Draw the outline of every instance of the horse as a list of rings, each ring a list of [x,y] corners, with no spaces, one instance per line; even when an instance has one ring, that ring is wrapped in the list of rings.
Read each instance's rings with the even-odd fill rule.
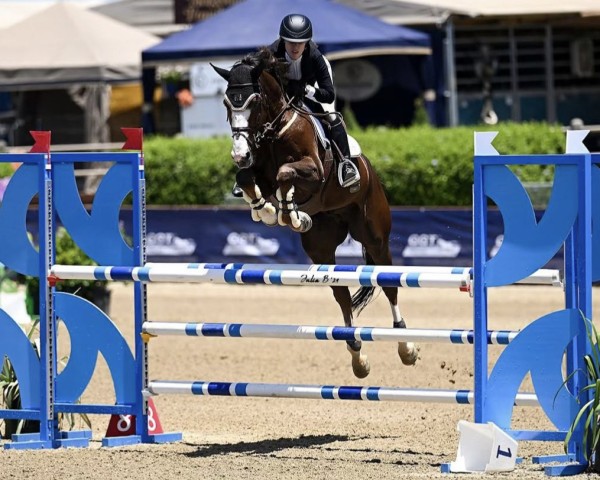
[[[296,102],[285,94],[287,62],[276,59],[268,48],[263,48],[235,63],[230,70],[214,66],[214,70],[227,81],[224,102],[232,132],[233,143],[231,156],[238,169],[236,180],[243,193],[243,197],[250,207],[253,220],[270,225],[287,226],[300,234],[302,247],[311,260],[317,264],[335,264],[335,250],[349,235],[362,244],[366,265],[392,265],[389,238],[391,227],[391,213],[382,183],[367,157],[358,151],[358,162],[361,180],[359,188],[353,191],[340,187],[336,174],[331,172],[332,154],[326,143],[319,140],[317,130],[310,117],[311,113],[299,107]],[[346,286],[331,286],[334,297],[340,307],[345,325],[352,328],[354,319],[373,298],[375,287],[360,287],[353,296]],[[362,341],[346,341],[354,375],[362,379],[370,373],[370,367],[367,356],[361,353]],[[407,328],[398,305],[398,287],[382,287],[391,307],[394,328]],[[418,357],[418,348],[410,342],[398,342],[398,354],[405,365],[414,365]]]

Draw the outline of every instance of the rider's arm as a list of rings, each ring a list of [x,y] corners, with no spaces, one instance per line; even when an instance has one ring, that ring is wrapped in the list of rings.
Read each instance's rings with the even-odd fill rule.
[[[318,85],[318,88],[315,87],[314,98],[317,102],[329,104],[334,102],[335,98],[335,93],[331,73],[321,53],[314,55],[313,63],[315,70],[315,74]]]

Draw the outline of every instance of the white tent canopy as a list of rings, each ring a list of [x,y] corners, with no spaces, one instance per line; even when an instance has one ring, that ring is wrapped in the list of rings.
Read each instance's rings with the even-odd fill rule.
[[[40,11],[61,0],[0,0],[0,29],[9,27]],[[76,3],[80,6],[87,8],[93,7],[111,0],[69,0],[69,2]]]
[[[41,88],[60,88],[74,84],[92,84],[138,80],[141,76],[141,51],[159,42],[159,38],[94,12],[69,3],[57,3],[10,27],[0,30],[0,44],[2,51],[0,58],[0,90],[19,90]]]

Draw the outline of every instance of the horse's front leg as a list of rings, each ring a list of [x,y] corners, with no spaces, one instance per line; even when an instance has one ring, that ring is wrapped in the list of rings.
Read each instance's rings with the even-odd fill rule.
[[[300,184],[306,188],[307,185],[313,185],[319,182],[318,171],[311,159],[307,158],[297,162],[284,164],[279,170],[276,179],[279,186],[276,193],[276,197],[279,202],[278,223],[283,226],[289,226],[294,230],[303,233],[308,231],[312,226],[312,218],[306,213],[299,210],[294,197],[295,193],[296,185]]]
[[[275,206],[264,198],[260,189],[255,182],[254,174],[251,169],[240,169],[236,175],[236,181],[243,192],[243,199],[248,203],[251,208],[251,213],[252,219],[256,222],[261,221],[269,226],[273,226],[277,224],[277,210]]]

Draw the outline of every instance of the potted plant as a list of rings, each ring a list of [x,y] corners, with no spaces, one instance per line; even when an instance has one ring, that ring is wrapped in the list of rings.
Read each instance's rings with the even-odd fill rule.
[[[19,383],[14,368],[9,359],[5,357],[0,367],[0,407],[8,409],[21,409],[21,401]],[[1,427],[3,422],[4,429],[0,433],[1,438],[10,438],[14,434],[34,433],[40,431],[39,426],[39,421],[34,420],[16,419],[6,419],[0,422]],[[58,414],[58,423],[60,431],[66,429],[73,430],[77,425],[76,418],[79,417],[81,425],[85,425],[91,430],[91,422],[88,416],[83,413],[61,413]],[[39,355],[39,332],[38,330],[39,320],[34,320],[26,333],[35,351]],[[60,358],[60,363],[63,367],[67,363],[68,357]]]
[[[568,453],[568,444],[577,428],[581,425],[583,437],[582,447],[591,472],[600,473],[600,346],[600,335],[591,321],[584,318],[587,333],[591,349],[589,354],[584,355],[583,359],[585,366],[584,374],[588,383],[580,391],[577,399],[581,406],[568,431],[564,443],[565,453]],[[576,374],[582,373],[581,368],[571,373],[566,379],[563,386]]]
[[[56,283],[56,290],[73,294],[86,299],[93,303],[107,314],[109,314],[110,302],[110,292],[106,281],[94,280],[67,280]],[[75,243],[64,227],[58,227],[55,234],[55,263],[63,265],[75,265],[94,266],[98,264],[88,257]],[[26,277],[26,300],[28,313],[32,316],[39,315],[39,277]]]

